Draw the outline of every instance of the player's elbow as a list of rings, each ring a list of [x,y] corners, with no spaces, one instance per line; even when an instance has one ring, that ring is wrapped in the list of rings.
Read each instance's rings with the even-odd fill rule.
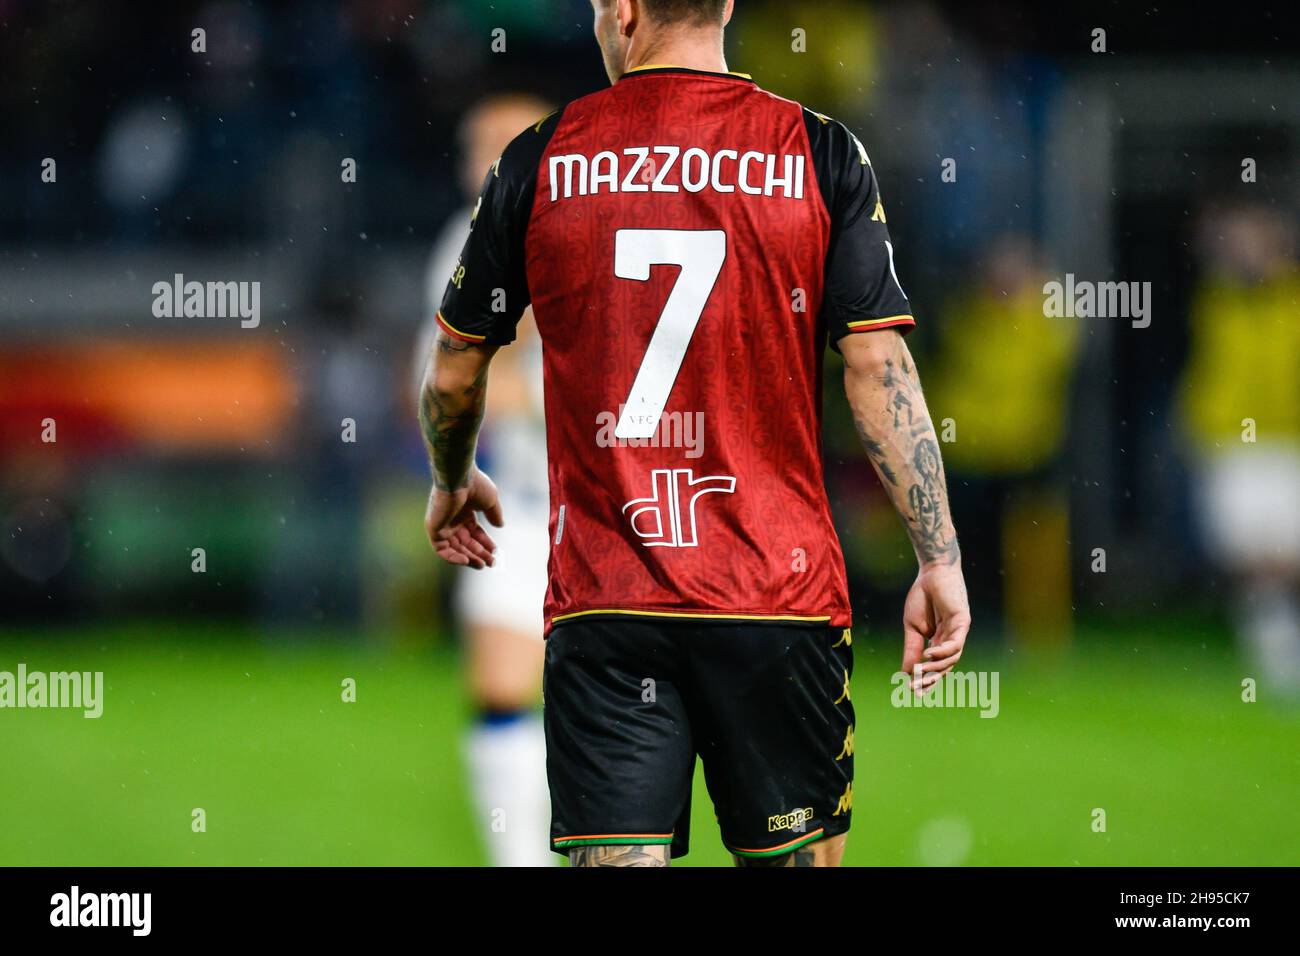
[[[433,350],[426,367],[422,391],[425,401],[434,400],[444,407],[457,405],[480,395],[486,385],[487,369],[495,349],[472,347],[459,349],[443,347],[440,341]]]
[[[845,364],[846,374],[871,379],[883,379],[891,368],[899,366],[900,352],[906,349],[902,336],[892,329],[880,331],[850,334],[840,339],[838,343]]]
[[[463,370],[447,364],[432,362],[426,372],[421,393],[427,400],[431,400],[440,405],[453,404],[475,389],[476,378]]]

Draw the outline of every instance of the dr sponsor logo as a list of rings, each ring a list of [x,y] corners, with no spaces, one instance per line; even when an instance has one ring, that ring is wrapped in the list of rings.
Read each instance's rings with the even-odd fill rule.
[[[733,476],[707,476],[695,478],[691,469],[656,469],[651,472],[652,495],[627,502],[622,509],[633,530],[645,547],[662,547],[681,548],[698,546],[697,531],[697,503],[700,498],[711,493],[734,494],[737,479]]]

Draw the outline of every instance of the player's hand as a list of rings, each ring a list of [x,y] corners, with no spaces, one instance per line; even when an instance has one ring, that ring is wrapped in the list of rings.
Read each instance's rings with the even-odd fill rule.
[[[493,565],[496,545],[478,522],[476,512],[482,512],[493,526],[502,527],[503,519],[497,488],[490,478],[476,467],[472,471],[467,487],[453,491],[444,491],[434,487],[431,492],[425,516],[426,533],[437,555],[448,563],[480,569]]]
[[[967,593],[960,562],[951,565],[938,563],[923,565],[906,598],[903,617],[904,633],[903,671],[911,677],[909,685],[917,695],[922,695],[952,669],[961,656],[971,622]]]

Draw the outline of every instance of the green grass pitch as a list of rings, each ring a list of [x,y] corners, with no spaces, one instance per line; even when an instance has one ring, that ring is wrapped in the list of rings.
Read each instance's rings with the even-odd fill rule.
[[[0,865],[481,865],[484,861],[464,780],[460,744],[467,707],[453,647],[414,653],[340,641],[252,640],[248,631],[140,626],[70,634],[0,633],[0,670],[104,670],[106,709],[97,721],[72,711],[0,710]],[[1300,709],[1241,701],[1242,669],[1226,645],[1160,642],[1136,632],[1080,641],[1067,656],[1033,665],[1017,654],[987,654],[965,666],[1000,671],[1000,714],[983,720],[975,710],[896,709],[890,705],[894,644],[860,639],[852,696],[858,713],[854,815],[846,865],[953,863],[992,865],[1294,865],[1300,862]],[[698,767],[690,854],[681,865],[728,865]],[[357,702],[341,701],[341,680],[357,680]],[[206,810],[207,832],[191,832],[192,809]],[[1094,832],[1094,809],[1105,811],[1106,832]]]

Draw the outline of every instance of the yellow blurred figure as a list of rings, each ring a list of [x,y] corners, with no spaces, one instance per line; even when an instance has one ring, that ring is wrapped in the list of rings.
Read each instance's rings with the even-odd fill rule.
[[[1190,316],[1191,352],[1179,393],[1182,416],[1196,453],[1195,500],[1206,545],[1216,563],[1235,577],[1235,624],[1260,681],[1286,692],[1300,695],[1300,270],[1296,263],[1294,226],[1289,218],[1269,207],[1246,205],[1212,212],[1204,218],[1200,247],[1207,274],[1195,292]]]
[[[1063,445],[1066,425],[1068,391],[1078,345],[1078,325],[1074,319],[1045,316],[1042,283],[1030,250],[1020,240],[1008,239],[999,244],[991,256],[985,283],[950,308],[951,320],[943,324],[941,349],[935,366],[932,404],[956,424],[956,440],[943,450],[950,469],[978,475],[1010,475],[1033,471],[1048,465]]]
[[[1068,508],[1055,469],[1064,445],[1069,413],[1069,392],[1079,347],[1079,330],[1076,320],[1044,315],[1043,275],[1033,246],[1021,237],[1007,236],[993,244],[981,269],[981,285],[952,301],[941,320],[939,349],[927,374],[931,384],[931,401],[949,472],[954,512],[962,524],[963,558],[980,619],[1001,622],[1019,640],[1044,645],[1067,641],[1071,628]]]
[[[736,42],[734,58],[742,70],[761,71],[760,81],[782,89],[783,95],[825,110],[861,99],[877,78],[879,29],[874,11],[857,3],[847,3],[842,0],[781,0],[760,5],[746,5],[745,15],[736,19],[734,26]]]
[[[1191,312],[1192,349],[1181,389],[1182,406],[1190,433],[1202,453],[1242,444],[1243,419],[1253,419],[1259,443],[1300,443],[1300,268],[1285,254],[1286,238],[1283,226],[1263,210],[1228,213],[1222,227],[1222,247],[1233,250],[1229,261],[1225,261],[1196,289]]]

